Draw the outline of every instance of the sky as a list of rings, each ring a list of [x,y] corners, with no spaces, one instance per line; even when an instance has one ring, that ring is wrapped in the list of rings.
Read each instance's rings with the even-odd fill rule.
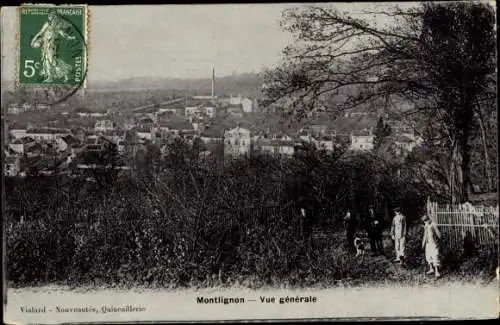
[[[88,81],[113,81],[134,77],[210,78],[213,66],[217,75],[229,75],[233,73],[260,72],[263,67],[271,67],[279,62],[283,48],[292,42],[292,36],[280,28],[279,23],[283,9],[301,5],[297,3],[288,4],[209,5],[158,5],[136,6],[90,6],[90,8]],[[2,10],[2,81],[15,81],[16,45],[17,18],[15,8],[5,6]],[[366,4],[350,3],[334,5],[341,10],[356,11]]]

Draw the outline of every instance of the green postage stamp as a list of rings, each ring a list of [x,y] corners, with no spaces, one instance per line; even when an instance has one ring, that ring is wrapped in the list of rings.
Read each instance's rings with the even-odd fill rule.
[[[30,5],[19,6],[19,24],[18,45],[19,56],[17,76],[19,86],[38,86],[42,87],[61,86],[72,88],[79,88],[84,86],[87,62],[87,20],[88,10],[86,5],[66,5],[62,6],[46,5]]]

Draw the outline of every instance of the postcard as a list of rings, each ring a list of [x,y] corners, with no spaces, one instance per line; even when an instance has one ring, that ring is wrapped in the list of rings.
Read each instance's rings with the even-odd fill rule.
[[[27,4],[1,8],[2,153],[3,283],[4,322],[8,324],[46,324],[100,322],[125,322],[270,321],[487,319],[499,316],[498,257],[498,151],[496,37],[496,11],[490,2],[384,3],[292,3],[184,5],[124,5],[110,6]]]

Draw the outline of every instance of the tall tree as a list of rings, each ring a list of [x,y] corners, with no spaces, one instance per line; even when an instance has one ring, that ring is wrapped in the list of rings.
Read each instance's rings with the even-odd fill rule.
[[[374,150],[378,149],[386,138],[391,135],[392,131],[390,126],[386,123],[384,123],[383,118],[381,117],[380,116],[376,126],[374,134]]]
[[[284,50],[286,61],[281,67],[267,72],[264,93],[270,101],[284,100],[290,114],[300,117],[319,102],[334,100],[336,109],[343,110],[373,103],[380,100],[396,103],[395,108],[401,117],[417,116],[423,127],[434,132],[425,132],[436,139],[435,144],[446,149],[451,158],[450,195],[454,201],[462,202],[468,200],[470,155],[470,141],[476,134],[477,125],[472,122],[477,101],[497,96],[488,89],[496,87],[495,55],[494,10],[489,4],[474,2],[446,3],[426,3],[420,6],[403,10],[397,7],[375,12],[365,11],[365,18],[356,18],[322,6],[313,6],[285,11],[282,25],[296,36],[296,44]],[[372,15],[384,15],[389,23],[381,27],[367,19]],[[409,109],[401,109],[401,103],[410,103]]]

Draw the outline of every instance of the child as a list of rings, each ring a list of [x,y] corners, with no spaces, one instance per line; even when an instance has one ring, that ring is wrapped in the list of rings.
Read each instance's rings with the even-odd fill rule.
[[[394,242],[396,258],[395,258],[394,262],[402,262],[405,256],[405,250],[406,228],[406,218],[401,212],[399,208],[394,209],[395,216],[394,216],[391,228],[391,237]]]
[[[436,278],[440,278],[439,268],[440,266],[438,240],[442,237],[438,229],[436,224],[430,219],[428,215],[426,215],[422,218],[424,223],[424,233],[423,237],[422,246],[425,252],[426,260],[429,266],[429,271],[425,274],[434,274]]]
[[[354,240],[356,229],[356,221],[351,215],[350,210],[347,210],[346,217],[345,215],[344,222],[344,226],[346,234],[347,240],[347,248],[350,249],[354,248]]]

